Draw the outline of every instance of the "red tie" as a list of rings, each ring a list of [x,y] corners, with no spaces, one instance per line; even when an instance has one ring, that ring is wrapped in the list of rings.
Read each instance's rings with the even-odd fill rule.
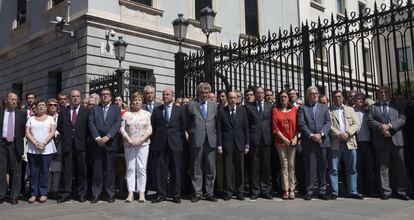
[[[77,117],[76,109],[78,108],[74,107],[72,109],[72,125],[75,125]]]

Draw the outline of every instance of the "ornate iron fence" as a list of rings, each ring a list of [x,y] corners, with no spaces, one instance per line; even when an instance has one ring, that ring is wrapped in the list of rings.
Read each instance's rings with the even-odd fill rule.
[[[366,8],[357,12],[332,15],[330,19],[319,20],[311,23],[306,22],[299,27],[268,34],[259,38],[240,39],[238,42],[218,47],[207,45],[200,51],[186,55],[176,56],[176,77],[183,80],[183,84],[176,85],[177,94],[184,96],[195,96],[195,86],[198,82],[206,81],[212,84],[213,89],[243,90],[251,86],[260,86],[277,91],[288,88],[296,89],[303,95],[305,88],[313,84],[319,87],[322,93],[330,94],[334,90],[340,89],[344,91],[355,90],[363,92],[374,98],[374,91],[380,85],[388,85],[394,93],[407,95],[414,92],[412,88],[414,72],[413,67],[414,42],[413,33],[413,15],[414,5],[410,1],[391,1],[389,5],[385,4],[379,5],[375,4],[373,9]]]
[[[152,71],[141,69],[136,68],[132,68],[128,71],[119,71],[119,70],[112,74],[104,76],[98,77],[100,78],[90,80],[90,93],[99,93],[104,88],[109,88],[112,92],[113,96],[121,96],[126,103],[129,103],[129,99],[131,94],[135,92],[143,92],[145,86],[150,85],[155,88],[156,80]]]

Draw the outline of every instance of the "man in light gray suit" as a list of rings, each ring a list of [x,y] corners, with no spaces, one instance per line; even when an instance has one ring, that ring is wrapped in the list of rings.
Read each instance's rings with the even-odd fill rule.
[[[203,82],[197,85],[197,90],[198,98],[186,105],[186,114],[187,118],[186,123],[186,130],[188,134],[188,144],[190,155],[190,161],[191,178],[194,194],[190,202],[197,202],[201,199],[203,186],[203,184],[206,192],[205,199],[209,201],[216,202],[217,200],[213,194],[216,171],[215,162],[215,151],[217,147],[221,143],[216,134],[220,132],[218,114],[218,105],[208,100],[208,95],[211,90],[211,86],[207,83]]]
[[[318,103],[319,93],[317,87],[311,85],[306,92],[306,104],[302,106],[298,118],[298,125],[301,132],[301,143],[303,150],[303,154],[306,177],[306,192],[304,196],[304,200],[310,200],[312,197],[317,177],[318,180],[319,193],[318,197],[323,200],[329,200],[329,198],[326,194],[326,177],[327,151],[330,147],[329,134],[328,136],[331,126],[331,119],[327,104]]]
[[[395,177],[396,181],[397,197],[403,200],[409,200],[409,198],[406,194],[407,182],[407,176],[404,162],[403,141],[403,136],[402,131],[405,124],[406,120],[402,107],[396,103],[390,100],[390,93],[388,87],[380,87],[377,93],[378,103],[369,107],[367,117],[368,125],[372,132],[372,140],[376,158],[378,162],[380,175],[380,181],[381,199],[388,200],[391,194],[391,189],[389,185],[389,171],[390,163],[394,164]]]

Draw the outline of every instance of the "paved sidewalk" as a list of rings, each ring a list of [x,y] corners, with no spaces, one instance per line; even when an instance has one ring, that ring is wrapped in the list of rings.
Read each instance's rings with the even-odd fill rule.
[[[311,201],[305,201],[299,198],[293,201],[284,201],[278,198],[270,201],[262,199],[254,201],[248,199],[244,201],[232,200],[227,202],[220,200],[216,203],[204,201],[196,203],[192,203],[188,200],[183,200],[181,204],[175,204],[171,202],[165,202],[157,204],[152,204],[149,202],[142,204],[135,201],[126,205],[121,199],[112,204],[102,201],[96,204],[91,204],[89,201],[83,204],[76,201],[72,201],[62,204],[57,204],[55,200],[49,200],[44,204],[29,204],[21,200],[16,207],[6,203],[0,205],[0,220],[5,220],[34,219],[38,220],[55,219],[63,220],[70,219],[104,220],[109,219],[143,219],[150,220],[154,219],[173,220],[246,220],[262,220],[287,219],[298,220],[302,219],[357,220],[373,219],[396,220],[405,219],[414,220],[414,201],[404,201],[393,199],[385,201],[375,198],[370,198],[363,200],[355,200],[339,198],[337,201],[323,201],[315,199]]]

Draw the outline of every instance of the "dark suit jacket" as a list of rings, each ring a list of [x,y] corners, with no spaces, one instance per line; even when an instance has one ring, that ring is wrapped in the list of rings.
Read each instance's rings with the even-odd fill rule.
[[[200,105],[198,101],[192,101],[187,104],[186,109],[186,129],[189,135],[188,146],[195,148],[201,148],[207,138],[210,148],[217,148],[217,133],[219,133],[220,127],[219,128],[220,123],[219,123],[218,112],[217,114],[219,108],[217,104],[207,100],[207,119],[203,118],[200,108]]]
[[[162,106],[160,103],[153,101],[154,103],[153,112],[157,107]],[[143,103],[142,108],[143,109],[147,111],[149,111],[148,104],[147,103]]]
[[[62,145],[62,151],[67,152],[72,151],[73,142],[75,142],[74,145],[77,151],[85,151],[86,147],[86,141],[89,133],[88,124],[89,113],[89,109],[82,106],[80,106],[78,111],[76,120],[75,125],[72,125],[71,118],[70,108],[62,108],[59,113],[58,120],[57,130],[59,131],[61,137]]]
[[[17,158],[21,158],[23,154],[24,150],[23,138],[25,137],[25,133],[26,117],[26,113],[20,110],[16,109],[15,112],[15,119],[14,136],[15,134],[14,141],[16,149],[16,154]],[[2,135],[3,131],[3,123],[6,109],[1,109],[0,112],[0,135]]]
[[[393,142],[395,146],[403,146],[404,144],[402,131],[405,124],[406,119],[405,117],[404,110],[401,105],[400,105],[392,101],[389,104],[389,122],[392,126],[391,133],[391,137]],[[382,105],[380,103],[376,103],[368,108],[368,112],[367,117],[368,125],[371,129],[372,139],[374,147],[380,148],[385,142],[385,137],[380,133],[379,129],[379,125],[383,123]]]
[[[98,104],[93,107],[90,111],[89,118],[89,128],[91,135],[94,141],[98,137],[102,137],[107,135],[111,138],[106,144],[106,150],[111,151],[116,151],[118,142],[118,133],[120,129],[121,123],[120,109],[117,105],[110,104],[108,111],[107,110],[106,120],[104,120],[103,115],[103,104]]]
[[[256,101],[251,104],[246,104],[245,107],[246,108],[249,122],[250,138],[250,146],[253,147],[259,146],[262,137],[266,146],[272,146],[272,115],[273,105],[269,103],[265,102],[264,103],[263,115],[261,116],[258,110],[257,103]]]
[[[307,103],[306,105],[302,105],[299,112],[298,123],[299,128],[301,132],[301,141],[303,148],[310,144],[317,144],[310,136],[311,134],[320,133],[324,133],[324,139],[320,147],[330,147],[329,135],[331,124],[331,120],[330,113],[326,104],[317,103],[315,114],[315,117],[313,114],[313,108]]]
[[[164,121],[164,110],[165,106],[161,105],[155,108],[153,112],[151,117],[151,121],[153,132],[151,139],[151,150],[158,151],[165,150],[167,146],[166,145],[167,142],[172,151],[182,151],[183,147],[183,143],[185,124],[185,118],[183,108],[174,104],[172,106],[170,120],[168,124]]]
[[[250,144],[249,133],[249,127],[247,113],[244,107],[238,106],[240,107],[236,107],[236,112],[234,120],[230,117],[230,111],[229,107],[219,108],[219,115],[221,126],[221,132],[218,139],[218,145],[223,147],[224,150],[231,151],[235,144],[239,151],[243,151]]]

